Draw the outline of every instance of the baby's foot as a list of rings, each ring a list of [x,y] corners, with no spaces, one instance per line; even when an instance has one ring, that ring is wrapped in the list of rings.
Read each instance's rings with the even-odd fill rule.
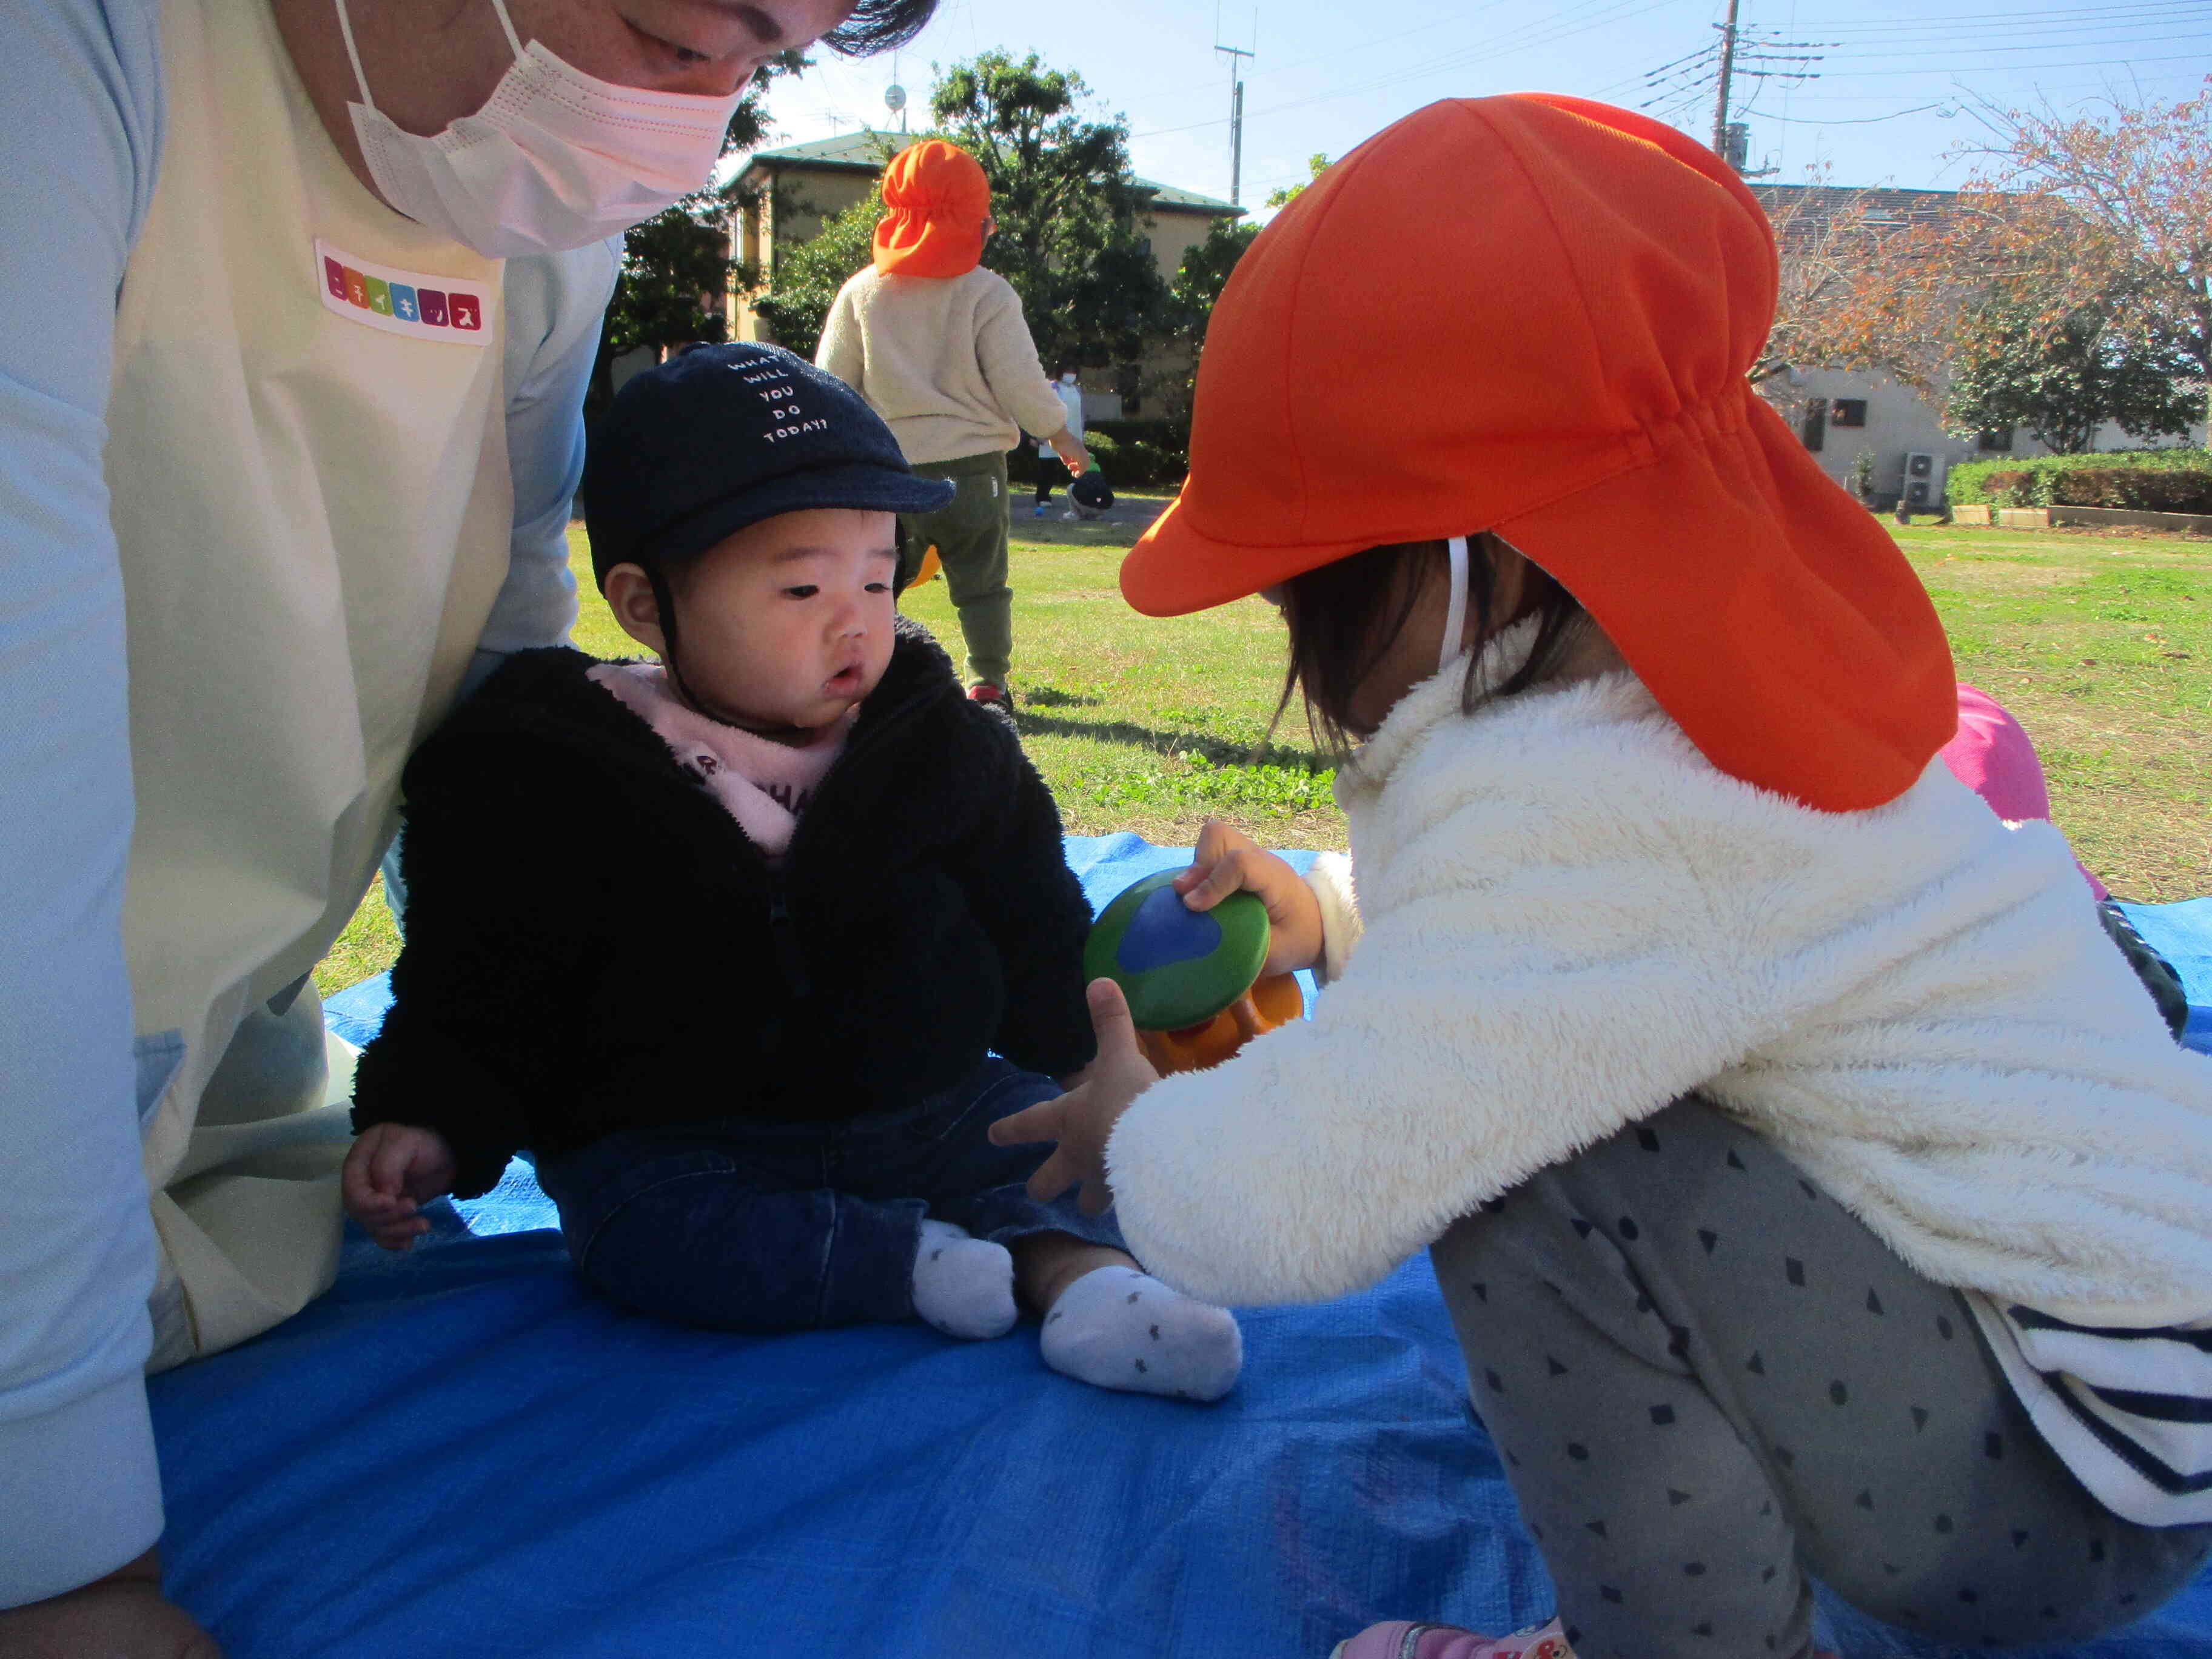
[[[920,1243],[913,1270],[913,1300],[917,1315],[932,1327],[950,1336],[969,1340],[1003,1336],[1017,1322],[1012,1258],[1004,1246],[974,1238],[955,1224],[928,1218],[921,1223]]]
[[[1190,1298],[1132,1267],[1105,1267],[1085,1274],[1066,1288],[1046,1316],[1041,1342],[1042,1356],[1053,1369],[1098,1387],[1209,1401],[1220,1398],[1232,1388],[1241,1370],[1242,1346],[1240,1329],[1228,1310]]]

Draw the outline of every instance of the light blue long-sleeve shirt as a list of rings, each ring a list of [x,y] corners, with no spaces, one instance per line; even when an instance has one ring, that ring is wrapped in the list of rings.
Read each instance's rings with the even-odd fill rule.
[[[155,1250],[140,1164],[131,994],[122,945],[123,883],[133,816],[122,585],[102,467],[117,292],[155,187],[164,121],[156,0],[41,0],[0,8],[0,1607],[46,1597],[110,1571],[151,1546],[161,1528],[159,1484],[143,1382]],[[564,532],[584,454],[580,408],[617,262],[613,244],[509,264],[506,275],[507,429],[515,495],[512,561],[471,673],[479,678],[498,653],[562,641],[575,613]]]

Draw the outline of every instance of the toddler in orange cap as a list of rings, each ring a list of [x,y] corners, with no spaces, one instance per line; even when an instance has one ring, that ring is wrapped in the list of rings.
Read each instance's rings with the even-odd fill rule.
[[[1524,1652],[1753,1659],[1811,1651],[1815,1577],[1868,1613],[1930,1638],[1968,1644],[2077,1641],[2145,1613],[2192,1578],[2212,1547],[2212,1061],[2176,1047],[2050,824],[2003,823],[1936,758],[1958,723],[1952,661],[1930,603],[1887,534],[1818,470],[1744,378],[1771,323],[1778,269],[1765,217],[1735,174],[1702,147],[1638,115],[1562,97],[1443,102],[1395,125],[1338,164],[1263,233],[1226,287],[1201,368],[1188,487],[1123,567],[1124,594],[1149,614],[1179,614],[1260,592],[1283,609],[1290,674],[1323,733],[1361,742],[1338,775],[1353,850],[1301,878],[1240,835],[1210,825],[1180,886],[1195,910],[1248,888],[1276,923],[1269,971],[1313,965],[1330,986],[1314,1018],[1261,1036],[1215,1071],[1155,1079],[1109,982],[1091,988],[1102,1056],[1088,1085],[996,1127],[1001,1139],[1060,1141],[1031,1190],[1112,1200],[1133,1251],[1185,1291],[1229,1304],[1323,1299],[1365,1285],[1425,1245],[1466,1353],[1472,1393],[1559,1589],[1560,1627],[1501,1644],[1445,1627],[1385,1624],[1343,1644],[1348,1659]]]

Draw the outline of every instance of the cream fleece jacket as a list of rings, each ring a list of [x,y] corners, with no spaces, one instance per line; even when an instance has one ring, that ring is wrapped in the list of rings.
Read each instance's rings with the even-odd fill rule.
[[[853,386],[888,423],[910,465],[1010,451],[1024,430],[1041,439],[1053,436],[1066,423],[1065,408],[1042,368],[1015,290],[999,275],[980,266],[958,278],[883,276],[870,266],[849,279],[834,301],[818,345],[816,364]]]
[[[1922,1273],[2083,1323],[2158,1327],[2212,1315],[2212,1060],[2179,1048],[2100,924],[2062,836],[2047,823],[2004,824],[1936,760],[1904,797],[1866,812],[1821,814],[1718,773],[1626,672],[1500,700],[1462,715],[1456,669],[1414,688],[1340,779],[1364,931],[1351,957],[1342,867],[1316,871],[1330,921],[1330,988],[1313,1018],[1271,1032],[1214,1071],[1164,1079],[1118,1124],[1107,1153],[1122,1231],[1146,1268],[1199,1297],[1231,1304],[1322,1299],[1370,1284],[1480,1204],[1685,1094],[1698,1091],[1771,1139]],[[1527,623],[1492,647],[1491,684],[1528,648]]]

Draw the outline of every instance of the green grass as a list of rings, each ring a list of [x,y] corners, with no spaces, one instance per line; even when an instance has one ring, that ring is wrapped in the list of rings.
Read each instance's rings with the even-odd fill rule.
[[[2036,739],[2049,775],[2055,815],[2084,860],[2124,897],[2164,902],[2212,893],[2212,544],[2201,541],[1932,526],[1895,531],[1933,596],[1952,637],[1960,674],[2010,707]],[[1071,832],[1133,830],[1160,844],[1188,843],[1207,817],[1225,817],[1272,846],[1343,848],[1346,831],[1303,716],[1294,708],[1267,744],[1281,676],[1284,636],[1273,609],[1255,599],[1173,621],[1138,617],[1119,597],[1117,569],[1134,526],[1017,518],[1014,551],[1017,714],[1028,751],[1054,790]],[[388,967],[398,941],[375,890],[316,975],[326,991]],[[580,647],[604,656],[635,653],[594,592],[580,527],[570,533],[583,610],[574,637]],[[908,594],[904,607],[958,652],[957,624],[942,581]]]

